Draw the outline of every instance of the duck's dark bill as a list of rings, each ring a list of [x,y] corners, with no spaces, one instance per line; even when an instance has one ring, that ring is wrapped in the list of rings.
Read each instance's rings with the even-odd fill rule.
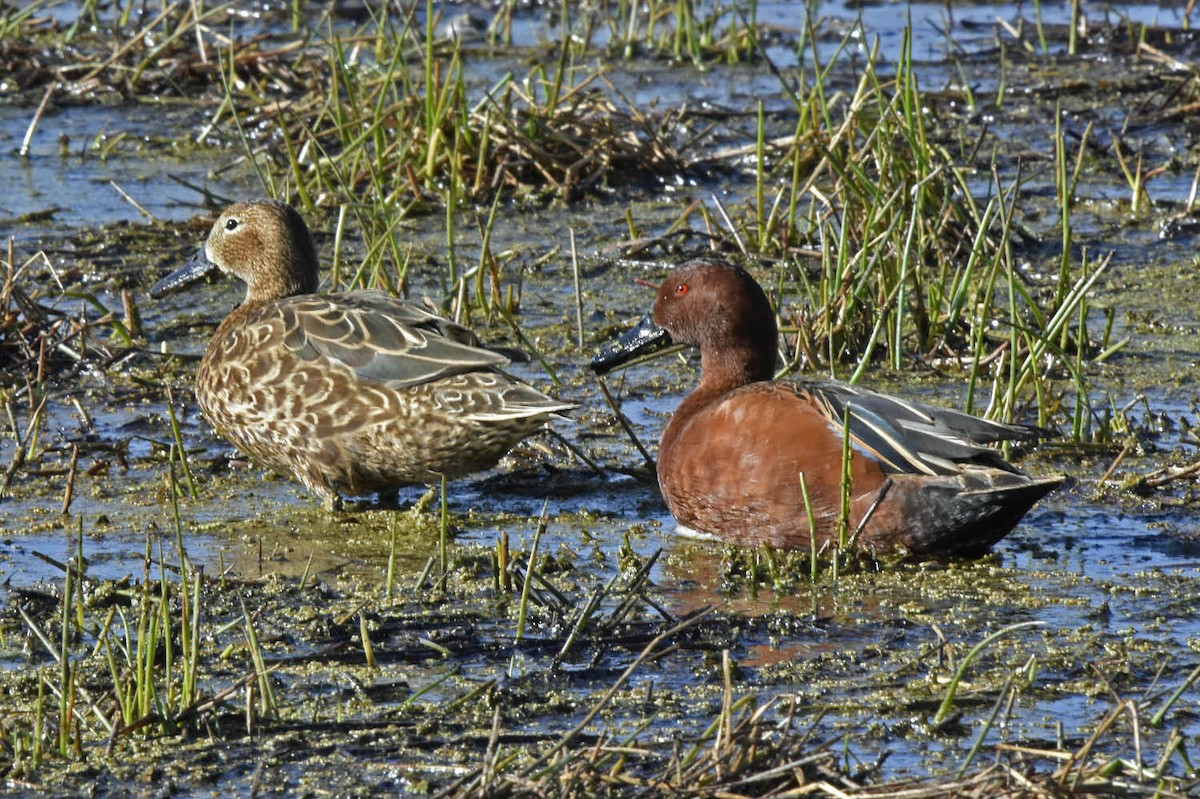
[[[615,340],[603,346],[591,362],[590,367],[597,374],[602,375],[638,356],[653,352],[672,343],[669,333],[657,325],[650,316],[646,316],[635,326]]]
[[[156,298],[195,282],[219,268],[207,259],[203,246],[180,268],[161,279],[150,289],[150,296]]]

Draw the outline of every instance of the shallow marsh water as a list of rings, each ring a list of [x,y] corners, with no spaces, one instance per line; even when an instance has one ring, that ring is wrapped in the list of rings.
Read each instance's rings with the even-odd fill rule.
[[[198,416],[190,395],[190,365],[163,354],[197,357],[216,321],[239,299],[240,287],[217,282],[161,304],[148,301],[145,289],[201,242],[199,185],[223,198],[262,193],[247,165],[233,151],[190,145],[207,120],[184,107],[83,105],[60,108],[40,121],[29,158],[0,158],[1,204],[28,287],[63,279],[115,310],[131,291],[146,330],[144,344],[125,351],[115,342],[115,365],[66,371],[47,402],[40,463],[20,473],[0,505],[0,601],[4,606],[0,659],[16,695],[28,698],[32,671],[48,661],[10,609],[54,600],[61,564],[82,549],[90,581],[142,579],[147,546],[168,564],[177,561],[165,384],[172,387],[199,494],[177,504],[187,556],[211,574],[227,573],[259,614],[289,716],[264,738],[240,738],[236,719],[224,719],[219,746],[128,744],[137,757],[114,761],[93,750],[85,774],[53,778],[65,795],[90,779],[113,795],[127,779],[172,780],[177,794],[246,793],[261,780],[241,756],[268,770],[278,790],[425,790],[450,783],[487,746],[493,708],[503,709],[502,746],[529,757],[577,723],[669,617],[717,608],[670,652],[635,673],[608,712],[585,729],[587,736],[639,734],[657,742],[699,737],[723,706],[722,649],[731,655],[736,696],[788,696],[785,709],[814,725],[816,740],[842,736],[852,762],[883,761],[883,776],[952,772],[964,761],[994,703],[1013,698],[984,741],[1049,747],[1081,743],[1122,698],[1156,709],[1200,662],[1200,518],[1194,481],[1139,495],[1121,487],[1141,473],[1194,460],[1200,317],[1196,217],[1182,217],[1200,140],[1196,126],[1136,115],[1117,97],[1082,90],[1060,93],[1066,129],[1119,127],[1148,162],[1176,165],[1148,184],[1153,206],[1132,213],[1121,173],[1089,170],[1080,182],[1074,224],[1078,247],[1115,256],[1093,300],[1117,308],[1112,337],[1130,342],[1090,374],[1096,408],[1126,408],[1136,444],[1105,486],[1098,483],[1118,451],[1042,448],[1021,463],[1033,472],[1069,472],[1076,482],[1043,501],[989,557],[975,563],[893,564],[810,586],[794,573],[767,580],[754,556],[679,538],[652,484],[620,473],[642,465],[584,369],[592,347],[617,325],[645,311],[662,265],[614,258],[611,245],[627,234],[626,211],[644,231],[664,231],[692,199],[744,202],[750,180],[694,178],[510,216],[495,230],[492,249],[519,251],[505,276],[521,285],[520,325],[561,380],[555,387],[537,359],[513,371],[582,405],[557,431],[606,468],[598,475],[549,435],[532,440],[493,473],[450,485],[452,577],[442,591],[417,578],[438,555],[438,516],[370,507],[333,518],[293,483],[238,463]],[[994,113],[960,111],[986,125],[1002,168],[1031,163],[1023,221],[1050,243],[1028,255],[1031,276],[1053,269],[1055,209],[1051,154],[1055,104],[1038,94],[1087,70],[1090,83],[1132,85],[1158,68],[1148,61],[1068,58],[1057,42],[1049,59],[1011,56],[1007,75],[997,75],[996,17],[1015,22],[1010,5],[969,5],[946,20],[944,3],[908,6],[924,87],[952,86],[963,69],[977,97],[995,97],[1000,78],[1030,97]],[[527,557],[545,505],[540,571],[579,606],[611,578],[617,587],[599,605],[607,614],[644,590],[648,600],[557,662],[571,605],[535,604],[523,644],[514,644],[517,598],[493,586],[491,558],[503,534],[519,560]],[[737,107],[725,137],[740,142],[752,127],[751,100],[778,85],[757,66],[713,67],[702,75],[653,62],[611,69],[611,80],[638,102],[708,102]],[[695,360],[664,359],[609,380],[642,441],[652,444],[672,407],[696,380]],[[405,222],[416,253],[408,294],[441,300],[442,219],[435,214]],[[984,653],[960,690],[958,719],[937,729],[929,722],[957,662],[988,633],[1030,620]],[[1200,688],[1190,688],[1161,727],[1139,730],[1148,765],[1176,730],[1192,744],[1200,734]],[[868,372],[869,385],[960,405],[962,378],[878,371]],[[888,57],[898,52],[905,6],[866,4],[861,19]],[[575,232],[583,260],[584,348],[577,348],[570,260],[565,254],[568,231]],[[1179,12],[1150,4],[1118,4],[1091,12],[1180,28]],[[818,47],[834,47],[858,13],[834,2],[821,5]],[[12,153],[23,137],[32,109],[16,102],[0,106],[0,149]],[[516,46],[535,46],[553,32],[554,13],[523,16]],[[465,266],[478,259],[477,214],[462,214],[457,247]],[[72,443],[80,447],[80,470],[68,516],[60,510]],[[792,4],[761,4],[758,20],[792,30]],[[364,612],[381,664],[364,666],[357,625]],[[623,596],[630,571],[662,550],[646,584]],[[212,625],[237,617],[236,601],[213,590]],[[208,677],[214,693],[241,675],[245,657]],[[503,321],[475,319],[486,340],[513,342]],[[1185,37],[1169,53],[1195,69],[1200,53]],[[511,64],[489,50],[473,62],[484,75]],[[1100,742],[1121,756],[1132,756],[1127,729]],[[383,601],[389,554],[395,551],[398,577],[394,598]],[[329,258],[331,218],[309,218]],[[935,28],[948,26],[962,63],[946,60],[947,38]],[[100,315],[85,301],[65,297],[63,310]],[[444,708],[488,684],[487,700]],[[958,88],[933,94],[950,109],[964,97]],[[0,439],[0,466],[12,461],[12,434]],[[770,50],[782,67],[795,64],[794,52]],[[18,429],[29,421],[29,408],[16,403]],[[853,85],[853,52],[840,79]]]

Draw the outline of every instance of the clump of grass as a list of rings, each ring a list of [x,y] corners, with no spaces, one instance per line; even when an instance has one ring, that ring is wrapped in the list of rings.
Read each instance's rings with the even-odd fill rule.
[[[663,135],[660,122],[648,118],[630,104],[621,104],[595,91],[600,80],[595,74],[573,83],[569,77],[577,72],[564,45],[556,62],[536,67],[522,79],[508,73],[474,98],[465,85],[459,46],[435,50],[427,30],[417,64],[411,65],[407,31],[390,32],[390,23],[382,22],[374,45],[380,59],[374,64],[356,63],[337,39],[331,43],[324,71],[330,81],[327,104],[304,115],[290,114],[284,118],[290,176],[298,192],[310,198],[335,196],[367,199],[367,207],[404,209],[407,213],[437,205],[455,206],[500,194],[551,197],[572,201],[610,185],[678,171],[681,161]],[[264,87],[256,83],[238,94],[257,95]],[[373,221],[380,232],[387,230],[386,220]],[[236,104],[244,104],[240,97],[229,98]]]
[[[1107,267],[1107,259],[1078,258],[1070,234],[1070,202],[1080,163],[1063,147],[1057,148],[1062,201],[1063,244],[1055,281],[1038,285],[1021,270],[1016,247],[1029,235],[1015,220],[1021,175],[1007,182],[995,168],[987,201],[977,200],[970,166],[959,162],[934,138],[911,54],[911,37],[908,32],[899,62],[885,67],[874,48],[863,65],[852,93],[832,94],[825,85],[833,63],[813,62],[812,77],[792,85],[778,75],[798,114],[794,135],[771,139],[760,105],[757,141],[752,148],[756,191],[738,209],[700,209],[715,248],[780,267],[765,283],[783,289],[785,274],[797,283],[799,306],[787,307],[780,296],[788,342],[784,372],[804,366],[836,372],[843,363],[855,365],[846,378],[856,382],[870,365],[881,361],[896,371],[915,363],[940,368],[963,367],[969,376],[966,409],[974,412],[989,380],[991,400],[981,412],[1011,422],[1027,404],[1034,405],[1040,425],[1065,415],[1076,441],[1088,436],[1091,416],[1085,370],[1097,358],[1112,353],[1110,315],[1101,338],[1093,341],[1088,292]],[[1065,372],[1072,378],[1071,396],[1055,380]]]
[[[168,559],[162,538],[156,546],[147,536],[141,581],[106,585],[88,577],[83,522],[79,521],[76,557],[59,566],[64,573],[58,609],[41,613],[17,609],[29,637],[40,644],[41,658],[51,665],[38,668],[38,693],[33,703],[14,707],[0,740],[12,740],[10,764],[0,763],[0,773],[35,773],[50,755],[64,761],[74,760],[101,746],[111,753],[125,738],[174,736],[208,722],[229,696],[244,689],[258,696],[258,703],[247,703],[247,733],[253,732],[257,718],[273,718],[279,708],[252,616],[243,605],[241,624],[253,669],[226,689],[205,694],[201,682],[212,684],[212,676],[203,670],[213,661],[215,640],[240,624],[237,619],[218,630],[208,628],[205,596],[212,590],[203,573],[187,556],[177,500],[174,459],[167,463],[175,531],[173,564]]]
[[[81,271],[57,269],[43,252],[38,253],[20,262],[11,238],[0,261],[0,408],[15,446],[7,463],[0,464],[0,498],[4,498],[21,468],[38,463],[46,448],[41,438],[49,404],[52,408],[59,401],[58,384],[91,369],[106,370],[136,350],[142,333],[135,302],[125,293],[121,312],[108,308],[96,293],[79,289]],[[87,411],[77,399],[73,402],[84,426],[91,426]],[[69,446],[71,471],[76,468],[80,450],[77,445]],[[69,492],[62,509],[65,516],[70,506]]]

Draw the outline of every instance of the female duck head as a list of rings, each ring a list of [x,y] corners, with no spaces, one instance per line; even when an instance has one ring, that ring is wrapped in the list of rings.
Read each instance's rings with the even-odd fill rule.
[[[283,297],[316,292],[320,268],[311,234],[302,217],[287,204],[271,198],[231,204],[215,221],[202,248],[197,251],[184,266],[160,280],[151,289],[151,297],[158,297],[187,286],[217,270],[241,279],[247,286],[246,302],[253,304]]]

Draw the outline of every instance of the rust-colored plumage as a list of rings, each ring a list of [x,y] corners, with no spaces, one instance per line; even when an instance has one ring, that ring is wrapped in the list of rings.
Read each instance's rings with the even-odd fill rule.
[[[848,427],[851,445],[848,528],[860,547],[882,553],[896,550],[935,555],[979,555],[1010,531],[1035,502],[1062,482],[1060,478],[1033,479],[1019,472],[985,444],[1038,436],[1038,428],[996,423],[937,406],[905,400],[833,381],[773,381],[778,329],[765,294],[749,274],[736,266],[711,259],[684,263],[660,285],[652,317],[597,355],[592,367],[601,373],[669,340],[701,349],[701,383],[677,408],[661,437],[657,469],[662,494],[680,526],[737,543],[808,549],[814,536],[820,546],[834,539],[842,503],[843,431]],[[799,475],[803,474],[816,524],[811,532]]]
[[[218,269],[247,283],[246,299],[220,324],[196,372],[196,396],[204,415],[219,433],[257,463],[295,477],[332,507],[339,506],[341,493],[356,495],[462,476],[494,465],[513,445],[574,404],[555,400],[499,370],[509,359],[482,346],[470,330],[381,292],[316,293],[319,267],[310,232],[299,214],[287,205],[270,199],[232,204],[215,222],[203,247],[186,266],[158,282],[150,293],[156,297]]]

